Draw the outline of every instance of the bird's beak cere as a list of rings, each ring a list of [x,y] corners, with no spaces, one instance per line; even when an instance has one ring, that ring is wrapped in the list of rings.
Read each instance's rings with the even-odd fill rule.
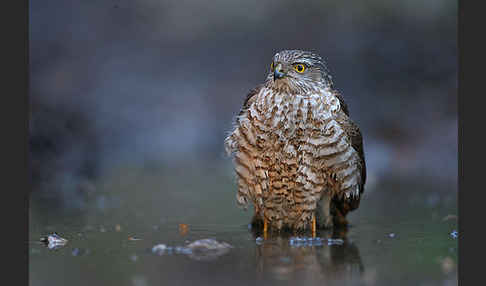
[[[286,75],[284,71],[283,70],[282,64],[280,63],[276,65],[273,76],[274,78],[274,80],[280,79],[284,77]]]

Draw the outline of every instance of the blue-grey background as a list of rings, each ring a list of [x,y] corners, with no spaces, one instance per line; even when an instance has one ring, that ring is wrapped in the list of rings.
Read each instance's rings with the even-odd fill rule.
[[[454,185],[457,180],[457,55],[456,1],[445,0],[415,1],[227,1],[158,1],[154,0],[82,1],[45,0],[31,1],[30,14],[31,121],[30,126],[34,191],[44,191],[60,205],[81,206],[83,195],[74,188],[78,183],[93,180],[119,165],[158,165],[179,167],[196,165],[213,166],[229,163],[223,152],[223,140],[249,89],[264,80],[273,54],[282,49],[307,49],[320,53],[327,61],[337,88],[348,103],[352,117],[360,126],[363,133],[370,183],[388,176],[419,177],[439,184]]]

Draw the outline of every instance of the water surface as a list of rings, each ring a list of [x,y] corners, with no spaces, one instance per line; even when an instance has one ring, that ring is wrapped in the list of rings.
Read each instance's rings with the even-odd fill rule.
[[[296,243],[291,234],[271,234],[266,240],[248,226],[252,210],[244,211],[235,206],[235,185],[231,174],[224,168],[210,168],[193,170],[135,169],[120,168],[93,183],[94,192],[87,194],[83,204],[77,209],[51,207],[46,199],[33,195],[30,208],[29,275],[30,285],[132,285],[136,286],[155,285],[408,285],[457,285],[457,239],[450,233],[457,229],[457,196],[452,187],[445,189],[423,179],[405,180],[399,178],[369,184],[359,209],[348,216],[351,224],[347,230],[321,231],[317,234],[323,243]],[[208,237],[233,246],[221,254],[195,257],[175,250],[158,254],[152,252],[152,247],[160,243],[170,247],[185,247],[192,242]],[[50,249],[39,242],[39,238],[54,232],[69,240],[65,247]],[[342,243],[327,245],[327,238],[342,239]],[[187,225],[187,229],[181,229],[180,224]]]

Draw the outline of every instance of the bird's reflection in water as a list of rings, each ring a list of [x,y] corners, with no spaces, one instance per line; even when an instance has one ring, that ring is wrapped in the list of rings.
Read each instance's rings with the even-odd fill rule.
[[[296,242],[296,235],[289,233],[268,234],[267,239],[262,239],[263,235],[257,231],[252,231],[254,237],[256,241],[256,260],[258,277],[282,280],[309,282],[318,282],[322,285],[323,282],[340,282],[360,280],[364,270],[360,255],[357,246],[347,239],[347,229],[341,229],[339,230],[324,230],[318,231],[317,236],[320,239],[309,239]],[[302,235],[298,237],[306,237]]]

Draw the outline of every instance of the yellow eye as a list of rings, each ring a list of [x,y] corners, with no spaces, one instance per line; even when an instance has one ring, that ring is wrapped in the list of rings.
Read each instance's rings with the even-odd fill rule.
[[[274,69],[274,63],[272,62],[270,67],[272,72]]]
[[[296,64],[295,63],[294,68],[297,72],[302,73],[304,72],[306,68],[304,64]]]

